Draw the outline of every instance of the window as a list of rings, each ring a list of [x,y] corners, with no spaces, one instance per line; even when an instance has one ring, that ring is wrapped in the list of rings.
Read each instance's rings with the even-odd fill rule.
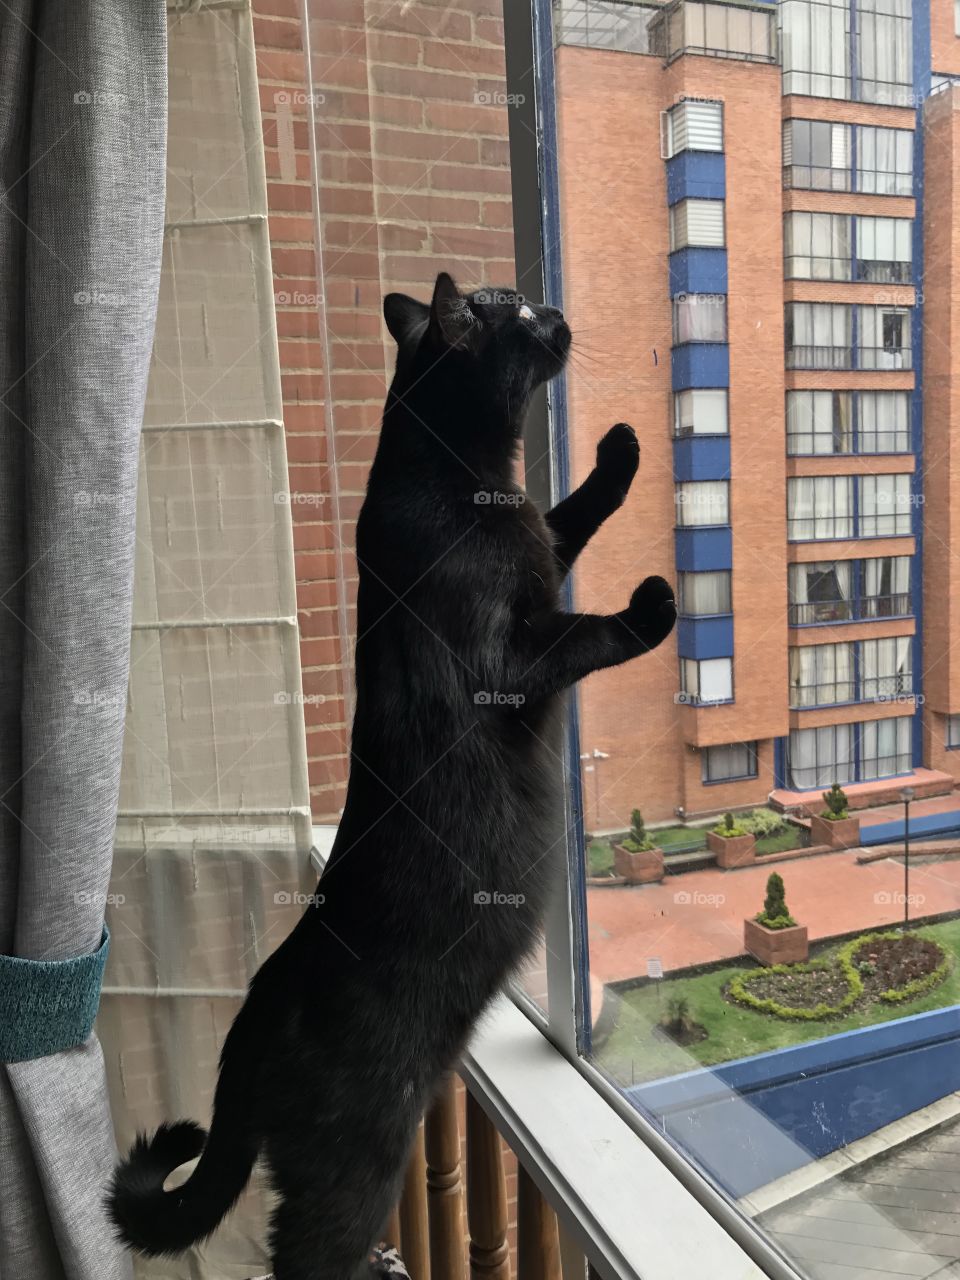
[[[732,676],[732,659],[728,657],[703,660],[681,659],[681,690],[679,701],[698,705],[733,701]]]
[[[845,369],[853,367],[852,332],[852,307],[847,304],[801,302],[786,304],[785,322],[786,364],[788,368],[807,369]]]
[[[960,714],[950,714],[945,717],[946,724],[945,743],[947,749],[955,749],[960,748]],[[960,5],[960,0],[956,0],[959,7]]]
[[[679,4],[664,7],[661,17],[654,22],[654,52],[669,62],[684,53],[691,53],[772,63],[777,60],[775,15],[771,12],[719,3],[686,0]]]
[[[848,391],[788,391],[786,396],[787,454],[843,454],[851,452],[853,447],[852,406],[852,394]]]
[[[909,196],[913,194],[913,131],[875,126],[859,125],[857,129],[857,191],[868,193]]]
[[[907,636],[865,640],[860,643],[860,697],[864,700],[892,700],[912,694],[912,638]]]
[[[673,299],[673,341],[675,345],[691,342],[727,342],[726,299],[723,295],[699,294],[684,294]]]
[[[665,157],[669,158],[683,151],[698,151],[719,152],[723,150],[723,124],[722,103],[716,102],[683,101],[666,112],[666,138]]]
[[[729,483],[725,481],[697,481],[677,484],[675,489],[676,521],[678,526],[724,525],[729,524]]]
[[[830,561],[790,565],[788,578],[789,594],[789,624],[794,625],[841,622],[849,620],[853,615],[853,561]]]
[[[853,537],[853,483],[851,477],[790,477],[787,482],[788,536],[791,541],[818,539],[840,539]]]
[[[851,276],[851,215],[815,212],[789,212],[784,217],[784,239],[785,273],[787,278],[827,280],[849,280]]]
[[[722,247],[724,243],[724,200],[685,199],[672,206],[669,212],[669,246],[671,252],[687,247]]]
[[[728,391],[724,389],[690,389],[674,394],[674,423],[676,436],[699,435],[726,435],[728,431]]]
[[[862,725],[860,774],[865,781],[908,773],[912,770],[912,717],[906,716],[866,722]]]
[[[704,785],[757,777],[758,772],[757,761],[757,742],[753,741],[707,747],[701,750],[701,778]]]
[[[859,493],[859,535],[863,537],[907,535],[911,533],[911,511],[912,507],[911,478],[909,474],[867,475],[858,477]]]
[[[858,451],[864,453],[887,453],[906,452],[910,451],[909,394],[904,391],[862,391],[857,396],[858,410],[857,441]]]
[[[652,53],[649,27],[651,19],[660,11],[657,6],[625,5],[614,0],[555,0],[554,27],[557,43],[645,54]]]
[[[791,647],[789,654],[790,707],[799,708],[849,702],[855,699],[854,664],[854,644],[846,643]]]
[[[856,68],[857,96],[860,101],[912,107],[912,67],[911,0],[857,0],[856,19],[858,28],[855,46],[857,51]]]
[[[787,120],[783,126],[783,150],[784,186],[794,188],[843,191],[851,190],[850,167],[850,148],[851,126],[823,121]]]
[[[905,556],[867,558],[862,563],[863,597],[861,603],[861,616],[865,618],[899,617],[909,614],[911,609],[910,590],[910,556]]]
[[[856,219],[856,279],[878,283],[907,283],[912,277],[912,221],[904,218],[866,217],[861,216]]]
[[[787,750],[787,785],[799,790],[820,789],[831,786],[834,781],[844,785],[854,780],[856,760],[855,751],[855,725],[844,724],[805,729],[792,729],[789,735]]]
[[[912,369],[910,312],[904,307],[862,306],[858,308],[859,329],[858,364],[860,369]]]
[[[703,616],[729,614],[732,608],[731,597],[731,571],[681,572],[678,576],[679,600],[679,613],[684,616]]]
[[[781,0],[780,8],[782,37],[783,93],[819,97],[848,98],[851,91],[851,48],[849,24],[850,9],[848,0]]]

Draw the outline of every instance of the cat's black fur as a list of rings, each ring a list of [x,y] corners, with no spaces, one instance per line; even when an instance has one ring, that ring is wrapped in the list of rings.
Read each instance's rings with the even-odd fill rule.
[[[440,275],[430,306],[396,293],[385,298],[385,320],[398,345],[397,365],[357,532],[359,571],[355,714],[348,795],[334,850],[317,888],[318,901],[256,975],[224,1046],[210,1135],[186,1121],[141,1138],[113,1178],[109,1210],[124,1242],[148,1254],[175,1253],[211,1233],[235,1202],[260,1154],[282,1199],[271,1228],[275,1280],[351,1280],[368,1274],[367,1255],[397,1198],[415,1126],[439,1079],[453,1064],[478,1016],[536,940],[561,843],[551,843],[561,805],[560,693],[591,671],[619,664],[660,644],[676,618],[672,592],[662,578],[646,578],[621,611],[605,617],[562,612],[560,580],[597,527],[622,504],[637,467],[640,451],[632,428],[619,423],[599,442],[596,467],[580,488],[543,517],[513,480],[513,462],[530,394],[563,367],[571,335],[560,313],[495,289],[462,296],[448,276]],[[165,1193],[161,1184],[175,1166],[203,1152],[198,1167],[182,1188]]]

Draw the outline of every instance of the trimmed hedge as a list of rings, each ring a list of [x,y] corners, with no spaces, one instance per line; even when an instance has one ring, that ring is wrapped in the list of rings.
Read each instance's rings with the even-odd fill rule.
[[[852,956],[870,942],[902,938],[900,933],[886,932],[861,935],[845,943],[837,952],[836,963],[847,983],[847,992],[837,1004],[832,1006],[823,1002],[808,1009],[784,1005],[774,999],[757,996],[748,989],[747,982],[757,975],[829,971],[833,966],[821,960],[793,965],[780,965],[750,970],[733,978],[728,987],[729,997],[741,1005],[785,1020],[798,1021],[813,1021],[837,1016],[851,1009],[861,997],[864,989],[862,976],[853,963]],[[879,999],[887,1003],[899,1003],[908,1001],[931,990],[946,978],[952,968],[952,956],[941,947],[943,959],[936,969],[900,988],[892,988],[880,993]]]

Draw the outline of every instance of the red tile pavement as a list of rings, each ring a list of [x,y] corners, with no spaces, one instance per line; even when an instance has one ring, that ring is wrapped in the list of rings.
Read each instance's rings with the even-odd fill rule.
[[[762,907],[769,868],[760,866],[728,871],[709,869],[669,877],[659,885],[587,889],[591,979],[605,982],[645,975],[647,958],[661,958],[665,971],[743,954],[742,923],[745,916],[756,914]],[[784,878],[788,905],[795,919],[808,926],[811,940],[892,923],[902,920],[904,875],[903,863],[892,859],[858,865],[856,850],[779,863],[775,868]],[[910,862],[911,914],[917,916],[960,910],[960,861]]]

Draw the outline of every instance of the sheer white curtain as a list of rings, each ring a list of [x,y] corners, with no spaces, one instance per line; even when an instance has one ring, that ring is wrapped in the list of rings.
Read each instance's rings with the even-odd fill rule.
[[[801,790],[826,787],[837,781],[844,785],[854,778],[854,725],[837,725],[818,728],[791,730],[788,745],[788,780],[790,785]]]
[[[698,616],[728,613],[731,607],[730,582],[730,571],[706,572],[681,573],[679,577],[681,613],[688,616]]]
[[[859,451],[882,453],[905,451],[909,450],[909,402],[908,393],[900,391],[861,391],[859,395]]]

